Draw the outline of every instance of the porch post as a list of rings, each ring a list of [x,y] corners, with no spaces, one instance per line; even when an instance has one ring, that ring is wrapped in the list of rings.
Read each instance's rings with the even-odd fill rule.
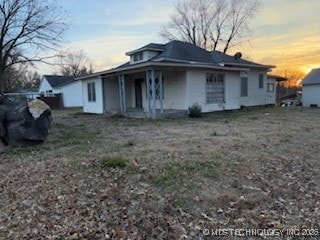
[[[126,112],[126,105],[125,90],[125,86],[124,75],[122,74],[120,75],[118,75],[119,90],[120,104],[121,112],[124,113]]]
[[[152,95],[152,115],[153,113],[152,118],[155,119],[156,117],[156,93],[155,78],[155,74],[154,70],[151,70],[151,79]]]
[[[160,112],[162,115],[163,111],[163,80],[162,71],[159,71],[159,89],[160,97],[159,95],[160,99]]]
[[[147,72],[146,70],[146,75],[147,93],[147,101],[148,109],[147,107],[148,118],[155,118],[156,110],[156,94],[155,77],[154,70],[148,70]]]

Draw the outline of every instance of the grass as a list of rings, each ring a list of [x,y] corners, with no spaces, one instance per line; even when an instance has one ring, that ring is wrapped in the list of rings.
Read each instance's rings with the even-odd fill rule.
[[[119,168],[124,168],[126,165],[126,161],[123,157],[119,156],[106,156],[102,158],[101,161],[102,166],[112,168],[121,167]]]
[[[319,185],[319,147],[320,130],[319,126],[320,111],[316,109],[284,108],[262,108],[239,111],[207,114],[198,119],[186,118],[156,121],[119,118],[108,118],[102,115],[79,114],[79,110],[53,111],[53,121],[51,133],[45,143],[37,146],[21,148],[7,147],[0,160],[0,213],[0,238],[9,239],[31,239],[41,236],[55,237],[63,239],[66,235],[76,238],[101,239],[108,233],[110,237],[144,239],[156,236],[168,239],[178,239],[186,234],[190,239],[203,238],[201,229],[205,226],[214,229],[218,226],[227,226],[231,228],[266,228],[274,223],[276,228],[285,228],[317,221],[318,215],[314,210],[318,201]],[[126,226],[139,226],[139,232],[132,228]],[[54,225],[50,224],[54,218]]]
[[[206,160],[196,159],[181,161],[171,160],[162,165],[158,165],[156,171],[149,175],[152,182],[158,185],[166,188],[170,188],[184,185],[192,188],[196,186],[196,183],[200,178],[218,179],[221,174],[221,162],[216,158]]]

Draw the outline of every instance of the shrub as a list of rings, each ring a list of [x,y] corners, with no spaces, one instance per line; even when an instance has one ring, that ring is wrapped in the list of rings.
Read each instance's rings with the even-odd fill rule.
[[[107,156],[105,157],[101,160],[101,164],[106,167],[110,167],[113,168],[117,167],[124,168],[126,166],[126,162],[124,158],[119,156]]]
[[[189,117],[194,118],[200,118],[201,116],[202,111],[202,107],[199,105],[201,104],[195,103],[190,107],[188,108],[189,112]]]

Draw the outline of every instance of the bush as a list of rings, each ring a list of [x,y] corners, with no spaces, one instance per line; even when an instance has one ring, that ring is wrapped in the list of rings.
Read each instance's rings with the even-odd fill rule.
[[[190,107],[188,108],[189,112],[189,117],[194,118],[200,118],[202,113],[202,107],[199,105],[201,104],[195,103]]]
[[[106,167],[110,167],[113,168],[117,167],[124,168],[126,166],[126,162],[124,158],[119,156],[106,156],[108,157],[104,157],[101,161],[102,165]]]

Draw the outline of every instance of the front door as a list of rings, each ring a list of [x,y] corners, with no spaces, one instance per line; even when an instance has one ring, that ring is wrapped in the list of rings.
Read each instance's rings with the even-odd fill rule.
[[[135,96],[136,108],[142,108],[142,86],[141,82],[142,84],[142,79],[136,79],[135,82]]]

